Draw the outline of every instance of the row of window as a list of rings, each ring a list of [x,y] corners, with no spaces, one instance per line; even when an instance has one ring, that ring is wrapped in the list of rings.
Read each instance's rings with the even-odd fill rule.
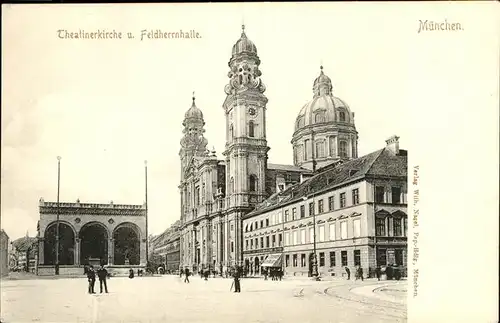
[[[327,151],[326,146],[326,141],[323,139],[315,141],[314,146],[314,158],[323,158],[328,156],[337,156],[335,149],[335,145],[336,137],[329,137],[328,142],[329,152]],[[312,151],[313,147],[310,139],[305,139],[303,145],[297,145],[295,148],[295,157],[297,162],[306,161],[312,159],[313,153]],[[348,142],[344,140],[340,140],[338,143],[338,157],[344,158],[348,158]]]
[[[376,262],[376,266],[385,266],[389,264],[393,264],[401,266],[405,266],[404,251],[405,250],[401,249],[388,250],[384,248],[377,249]],[[349,265],[349,253],[345,250],[340,252],[340,263],[337,259],[337,251],[330,251],[328,254],[328,265],[326,262],[326,252],[318,252],[318,267],[326,267],[324,266],[334,267],[339,266],[344,267]],[[300,254],[285,255],[285,267],[300,267],[304,268],[309,266],[307,259],[307,254],[304,253]],[[361,265],[361,250],[353,250],[352,254],[353,260],[353,265],[356,266]],[[309,254],[309,260],[312,264],[312,254]],[[300,257],[300,264],[299,261],[299,255]]]
[[[292,212],[290,215],[290,210],[284,210],[284,221],[286,222],[298,220],[306,217],[306,212],[305,205],[301,205],[299,208],[300,214],[300,218],[297,214],[297,207],[293,207],[291,210]],[[268,218],[264,220],[260,220],[260,227],[259,224],[259,220],[246,226],[245,232],[256,230],[260,228],[264,228],[264,222],[266,226],[282,223],[281,215],[279,215],[275,221],[270,222]],[[359,196],[359,189],[352,189],[352,205],[356,205],[360,203]],[[335,196],[333,195],[327,198],[328,203],[327,207],[329,212],[335,210]],[[324,213],[325,211],[324,199],[319,199],[317,205],[318,214]],[[340,202],[340,208],[346,207],[346,193],[344,192],[339,194]],[[310,202],[308,206],[308,215],[310,216],[314,215],[315,207],[315,202]]]
[[[407,218],[389,216],[381,218],[377,217],[375,221],[376,236],[407,236]]]
[[[361,219],[354,219],[352,222],[352,237],[349,233],[347,220],[342,221],[337,224],[333,223],[326,225],[319,225],[316,232],[314,232],[314,227],[304,228],[284,233],[284,245],[287,246],[311,243],[317,242],[325,242],[328,236],[328,241],[333,241],[337,239],[336,225],[340,225],[339,232],[341,240],[361,237]],[[388,216],[381,218],[376,218],[375,236],[391,236],[398,237],[407,236],[407,217]],[[264,237],[252,238],[246,239],[245,248],[249,250],[259,249],[282,246],[282,234],[280,233],[277,240],[276,234]]]
[[[299,261],[299,254],[288,255],[285,255],[285,267],[301,267],[303,268],[308,267],[307,255],[303,253],[300,256],[300,264]],[[330,251],[328,255],[329,255],[328,267],[344,266],[348,266],[348,251],[340,251],[340,262],[337,261],[337,253],[334,251]],[[353,253],[354,262],[354,266],[361,265],[361,250],[354,250]],[[318,267],[325,267],[326,265],[325,252],[318,252]],[[312,262],[311,253],[309,261]],[[292,260],[290,263],[290,259]]]
[[[315,113],[314,120],[315,123],[322,123],[326,121],[326,115],[324,111],[319,111]],[[304,127],[305,123],[305,116],[301,116],[297,119],[296,124],[296,128],[300,128]],[[338,118],[336,119],[340,122],[346,122],[346,112],[342,110],[341,109],[338,113]]]
[[[287,246],[314,243],[315,238],[317,242],[322,242],[326,241],[326,232],[325,225],[319,225],[316,233],[313,227],[308,228],[308,235],[306,236],[307,232],[305,228],[284,233],[284,245]],[[278,236],[278,240],[276,240],[276,234],[264,237],[247,239],[245,244],[246,250],[260,249],[273,247],[282,246],[282,235],[281,232]],[[346,220],[340,222],[340,239],[346,239],[351,238],[348,233],[348,221]],[[361,222],[359,218],[352,221],[353,225],[352,238],[356,238],[361,236]],[[331,223],[327,226],[328,230],[328,240],[332,241],[336,240],[336,223]]]
[[[391,187],[391,201],[386,201],[386,191],[384,186],[375,186],[375,202],[382,203],[390,202],[394,204],[398,204],[401,203],[401,187],[397,186]],[[298,220],[306,217],[306,205],[300,205],[299,209],[296,207],[291,208],[291,214],[290,209],[284,210],[284,221],[286,222]],[[270,223],[269,219],[263,220],[260,221],[260,227],[258,221],[246,226],[245,232],[256,230],[268,226],[282,223],[281,214],[277,215]],[[317,212],[320,214],[329,211],[333,211],[336,209],[335,200],[335,195],[327,197],[327,206],[324,205],[325,199],[321,199],[317,200]],[[360,204],[359,190],[360,189],[356,188],[351,190],[351,207]],[[343,208],[347,207],[346,191],[339,194],[339,208]],[[308,203],[308,216],[313,216],[316,209],[315,201]]]
[[[255,137],[256,130],[257,126],[254,122],[255,121],[249,121],[248,124],[248,137]],[[234,138],[234,129],[233,125],[230,125],[229,132],[229,136],[231,139]]]

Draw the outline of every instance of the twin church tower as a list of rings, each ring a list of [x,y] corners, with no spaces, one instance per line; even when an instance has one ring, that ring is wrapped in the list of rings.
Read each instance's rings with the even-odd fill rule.
[[[205,124],[202,112],[196,105],[194,96],[191,108],[185,113],[183,136],[179,153],[181,161],[181,182],[179,186],[181,197],[181,207],[180,266],[195,271],[205,268],[220,269],[226,266],[242,265],[243,241],[242,219],[273,194],[310,176],[316,169],[338,161],[357,157],[357,133],[354,123],[354,115],[343,101],[333,96],[331,80],[321,71],[313,86],[314,98],[301,109],[297,118],[292,140],[294,165],[268,164],[268,147],[266,137],[266,107],[268,100],[264,94],[266,88],[261,79],[260,62],[255,45],[248,38],[243,27],[241,36],[232,49],[228,75],[229,81],[224,90],[227,95],[223,105],[226,123],[226,141],[223,160],[218,160],[215,152],[207,149],[208,142],[204,135]]]

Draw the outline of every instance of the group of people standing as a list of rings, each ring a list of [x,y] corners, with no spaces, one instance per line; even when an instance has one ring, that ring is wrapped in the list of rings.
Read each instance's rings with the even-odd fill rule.
[[[362,267],[358,265],[355,269],[355,280],[362,279],[360,280],[364,281],[363,273],[363,269]],[[351,272],[349,268],[349,267],[346,266],[344,269],[345,269],[347,276],[347,280],[350,280]]]
[[[263,272],[264,276],[264,280],[268,280],[268,276],[270,276],[272,281],[281,281],[283,277],[283,272],[282,268],[270,267],[268,269],[264,269]]]
[[[233,282],[231,286],[230,291],[234,288],[234,292],[237,293],[241,292],[241,288],[240,279],[242,274],[242,270],[241,267],[237,266],[237,267],[232,269],[231,271],[231,275],[233,278]],[[190,283],[189,278],[191,274],[189,268],[182,269],[181,267],[179,274],[180,279],[183,275],[184,277],[184,283]],[[207,269],[201,269],[199,272],[201,278],[207,281],[211,270]],[[226,273],[226,278],[227,276],[227,271]]]
[[[100,293],[104,292],[103,291],[103,284],[104,286],[105,293],[108,293],[107,282],[108,273],[106,269],[105,269],[103,265],[100,266],[97,271],[95,271],[93,266],[91,265],[87,268],[86,272],[88,281],[88,293],[91,294],[95,294],[94,287],[95,287],[96,275],[99,280],[100,284]]]

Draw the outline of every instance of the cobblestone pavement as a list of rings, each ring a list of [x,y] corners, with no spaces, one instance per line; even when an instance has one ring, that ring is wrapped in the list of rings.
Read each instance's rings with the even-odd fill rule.
[[[86,279],[4,280],[1,284],[1,322],[203,322],[296,322],[371,323],[406,322],[406,310],[405,297],[401,296],[406,289],[406,282],[349,281],[339,280],[317,282],[306,280],[291,280],[275,281],[259,279],[241,279],[242,292],[238,294],[230,292],[232,280],[219,278],[205,281],[198,277],[190,277],[190,284],[184,284],[178,276],[160,276],[162,277],[111,278],[108,282],[110,294],[99,294],[99,286],[96,282],[96,295],[90,295],[86,293],[87,284]]]

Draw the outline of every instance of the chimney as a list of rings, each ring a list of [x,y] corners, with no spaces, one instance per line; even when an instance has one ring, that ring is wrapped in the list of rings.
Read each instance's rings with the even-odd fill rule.
[[[399,155],[399,137],[395,135],[386,140],[387,147],[390,151],[396,155]]]

